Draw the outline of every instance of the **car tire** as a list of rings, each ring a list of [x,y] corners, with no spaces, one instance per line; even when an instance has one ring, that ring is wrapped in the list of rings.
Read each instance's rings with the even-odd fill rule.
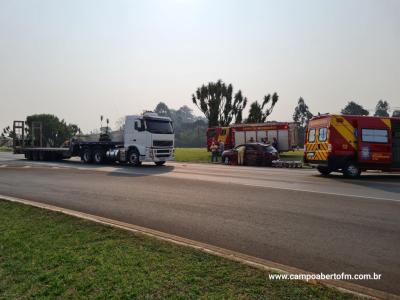
[[[89,148],[85,148],[87,149],[84,149],[82,156],[82,161],[87,164],[92,163],[93,159],[91,150]]]
[[[128,152],[128,161],[132,166],[136,167],[141,165],[141,163],[139,157],[139,152],[135,149],[133,149]]]
[[[229,165],[230,164],[230,160],[228,156],[224,156],[223,158],[222,156],[222,161],[225,165]]]
[[[167,162],[165,161],[159,161],[155,162],[156,166],[162,166]]]
[[[351,162],[347,164],[343,170],[343,173],[344,177],[349,178],[353,178],[351,179],[357,178],[360,176],[361,172],[361,170],[355,163]]]
[[[104,162],[105,158],[105,154],[103,149],[99,148],[97,150],[96,148],[93,154],[93,159],[94,163],[98,164],[102,164]]]
[[[318,166],[317,169],[320,174],[324,176],[325,176],[329,175],[332,171],[332,170],[326,167],[324,167]]]

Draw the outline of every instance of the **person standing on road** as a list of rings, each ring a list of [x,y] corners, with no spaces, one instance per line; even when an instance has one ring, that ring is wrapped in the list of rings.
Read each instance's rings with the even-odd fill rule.
[[[217,162],[218,160],[218,147],[214,141],[213,141],[210,147],[211,153],[211,160],[212,164],[213,162]]]
[[[278,151],[279,151],[278,146],[278,142],[276,138],[274,136],[272,146]]]
[[[222,161],[222,155],[224,151],[224,144],[221,140],[219,144],[219,150],[218,148],[219,155],[221,158]]]
[[[245,147],[244,145],[237,147],[238,157],[238,165],[243,165],[244,163]]]

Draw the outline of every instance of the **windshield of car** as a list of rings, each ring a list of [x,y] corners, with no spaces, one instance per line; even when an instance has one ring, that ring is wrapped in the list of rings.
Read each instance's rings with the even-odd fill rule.
[[[278,152],[277,151],[273,146],[269,145],[268,146],[264,146],[263,148],[265,152],[272,153]]]
[[[170,121],[160,120],[150,119],[146,119],[146,130],[152,133],[166,134],[170,134],[174,133],[172,124]]]

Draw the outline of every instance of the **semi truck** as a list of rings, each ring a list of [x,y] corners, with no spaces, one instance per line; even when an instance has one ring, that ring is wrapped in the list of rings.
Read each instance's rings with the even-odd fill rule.
[[[378,117],[347,115],[333,115],[327,114],[316,116],[310,120],[305,137],[304,162],[316,168],[323,175],[327,175],[333,172],[342,172],[345,177],[354,178],[359,177],[362,171],[371,170],[379,170],[389,172],[400,172],[400,118]]]
[[[238,145],[246,143],[250,141],[259,142],[265,142],[272,143],[275,138],[278,144],[278,149],[280,152],[292,150],[298,146],[298,124],[294,122],[275,122],[271,121],[271,122],[252,124],[234,124],[227,127],[216,127],[208,128],[207,133],[207,145],[209,151],[212,142],[223,142],[225,146],[225,149],[231,149]]]
[[[80,157],[83,162],[88,164],[90,163],[101,164],[107,162],[114,162],[127,163],[133,166],[139,166],[143,162],[153,162],[158,166],[164,165],[166,161],[173,160],[175,155],[174,146],[174,131],[171,119],[167,117],[160,116],[152,112],[147,112],[140,115],[129,115],[125,117],[125,122],[123,126],[120,130],[87,135],[78,135],[67,141],[60,147],[51,147],[44,145],[42,133],[43,123],[33,122],[37,124],[29,124],[30,130],[30,136],[27,138],[25,125],[25,121],[14,121],[13,126],[14,137],[13,142],[13,149],[15,154],[24,154],[26,159],[31,160],[35,160],[48,161],[66,159],[73,157]]]

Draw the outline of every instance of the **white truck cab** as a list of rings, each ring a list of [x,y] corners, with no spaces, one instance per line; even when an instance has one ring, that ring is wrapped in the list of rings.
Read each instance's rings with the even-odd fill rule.
[[[154,162],[158,165],[163,165],[166,161],[174,159],[174,130],[171,118],[159,116],[158,114],[151,112],[147,112],[142,115],[134,115],[126,116],[123,133],[124,137],[124,145],[127,155],[126,160],[132,164],[136,165],[142,162]]]

